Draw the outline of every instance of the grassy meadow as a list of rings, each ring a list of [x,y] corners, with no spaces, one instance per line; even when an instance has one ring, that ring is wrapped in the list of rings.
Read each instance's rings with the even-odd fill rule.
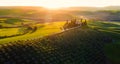
[[[0,41],[1,43],[0,44],[10,42],[14,41],[13,42],[18,40],[22,40],[33,39],[38,38],[52,34],[62,31],[60,28],[64,25],[65,22],[57,21],[59,22],[46,23],[42,23],[36,24],[34,25],[38,27],[38,28],[34,33],[30,33],[30,32],[24,35],[20,36],[13,37],[1,39]],[[0,36],[7,36],[16,34],[20,32],[20,28],[2,28],[4,29],[0,29],[1,33],[0,31]]]

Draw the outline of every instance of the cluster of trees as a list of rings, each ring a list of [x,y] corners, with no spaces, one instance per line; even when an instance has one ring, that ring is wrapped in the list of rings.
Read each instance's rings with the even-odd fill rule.
[[[80,26],[86,26],[87,24],[87,20],[86,19],[76,20],[78,19],[73,19],[71,20],[66,22],[64,26],[63,27],[64,30],[75,27]]]
[[[25,33],[25,34],[29,32],[32,33],[36,31],[37,30],[37,26],[26,25],[22,25],[19,30],[20,33]]]

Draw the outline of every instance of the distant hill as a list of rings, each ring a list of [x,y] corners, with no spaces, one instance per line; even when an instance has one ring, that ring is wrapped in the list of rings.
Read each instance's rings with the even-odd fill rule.
[[[108,6],[104,7],[67,7],[62,9],[67,10],[73,10],[86,11],[92,11],[105,10],[120,10],[120,6]]]
[[[4,16],[5,18],[5,16],[10,17],[23,17],[36,18],[43,18],[47,11],[48,10],[42,7],[38,7],[28,6],[1,6],[0,9],[0,17]]]
[[[14,17],[25,18],[34,20],[38,21],[42,21],[50,18],[50,17],[54,20],[52,21],[61,20],[59,21],[63,20],[67,20],[70,19],[75,16],[79,16],[77,17],[83,16],[89,19],[100,20],[105,20],[116,21],[120,21],[120,6],[115,6],[99,7],[67,7],[55,10],[50,10],[42,7],[36,6],[4,6],[2,7],[1,5],[0,10],[0,18],[5,17],[5,16],[8,17]],[[44,20],[41,20],[42,19]]]
[[[102,8],[105,10],[120,10],[120,6],[108,6],[106,7]]]
[[[70,10],[75,11],[73,10],[85,11],[96,11],[101,9],[102,8],[94,7],[66,7],[68,8],[63,8],[63,10]]]

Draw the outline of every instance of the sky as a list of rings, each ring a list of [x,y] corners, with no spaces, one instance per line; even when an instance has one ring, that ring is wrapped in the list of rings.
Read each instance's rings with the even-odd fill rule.
[[[40,6],[48,8],[56,8],[67,7],[82,6],[97,7],[112,6],[120,6],[120,0],[0,0],[0,6]]]

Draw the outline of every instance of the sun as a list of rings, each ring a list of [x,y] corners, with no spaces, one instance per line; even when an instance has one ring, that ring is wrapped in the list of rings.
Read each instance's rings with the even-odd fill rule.
[[[44,6],[45,8],[50,9],[59,9],[61,7],[53,6]]]
[[[50,9],[57,9],[62,8],[60,6],[52,5],[44,5],[43,7]]]

